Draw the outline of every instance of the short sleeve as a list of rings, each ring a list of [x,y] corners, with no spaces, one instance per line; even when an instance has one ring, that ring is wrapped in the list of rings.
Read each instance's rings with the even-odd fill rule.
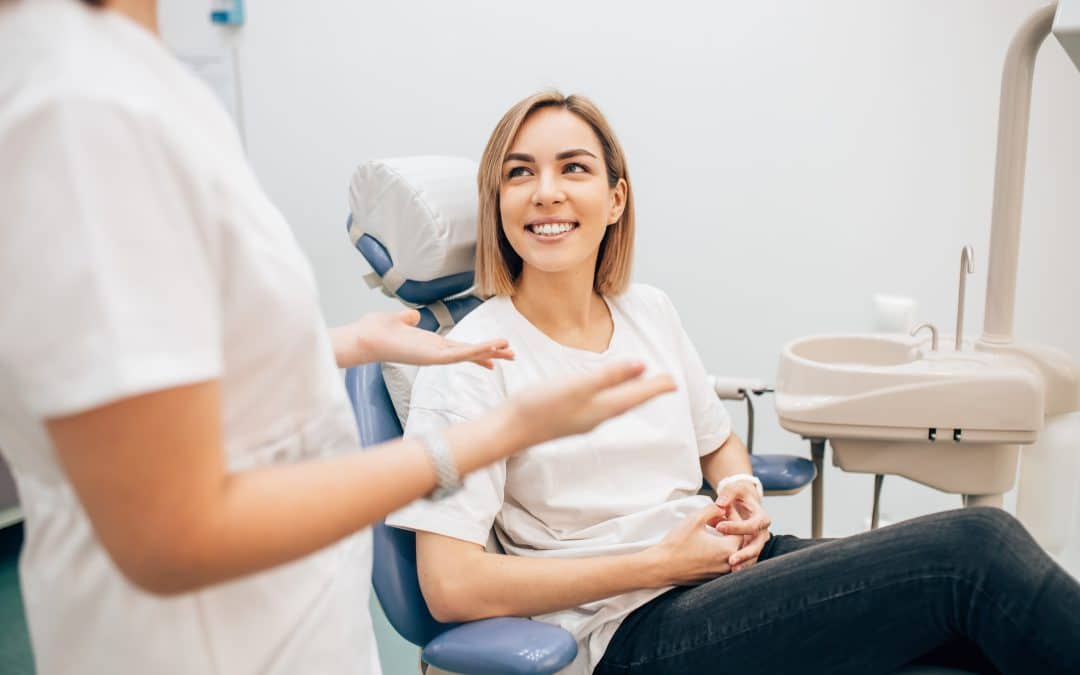
[[[721,401],[709,385],[708,376],[698,352],[683,326],[680,318],[674,306],[666,294],[658,291],[669,324],[675,332],[676,349],[683,368],[692,417],[700,457],[706,455],[718,449],[728,438],[731,432],[731,422],[729,414]]]
[[[0,286],[6,291],[0,308],[0,378],[15,391],[23,407],[40,418],[57,417],[86,410],[129,396],[217,377],[222,369],[221,301],[208,235],[207,191],[200,188],[197,168],[186,165],[178,149],[151,113],[100,100],[63,100],[46,102],[0,128]]]
[[[502,507],[506,477],[506,460],[502,460],[464,476],[462,490],[440,501],[418,500],[389,516],[385,523],[396,528],[436,533],[484,546],[487,542],[496,517]],[[413,388],[411,405],[405,431],[405,437],[418,435],[477,417],[501,402],[505,397],[501,392],[493,372],[466,363],[421,368]]]

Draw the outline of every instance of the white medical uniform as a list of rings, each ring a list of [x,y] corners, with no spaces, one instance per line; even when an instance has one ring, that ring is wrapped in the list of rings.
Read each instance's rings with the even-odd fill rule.
[[[259,187],[230,119],[209,90],[178,63],[154,36],[118,13],[91,9],[74,0],[0,2],[0,289],[0,444],[14,471],[26,521],[26,539],[19,570],[38,674],[219,674],[379,673],[368,603],[371,537],[367,530],[296,562],[196,592],[165,598],[142,592],[122,576],[101,545],[54,453],[42,422],[143,393],[216,378],[221,381],[223,434],[228,467],[235,471],[359,450],[356,430],[318,304],[315,279],[287,224]]]
[[[657,543],[683,519],[705,509],[712,500],[697,494],[702,484],[700,457],[719,448],[729,436],[731,424],[725,409],[708,385],[706,372],[668,297],[656,288],[637,284],[621,295],[607,300],[615,327],[608,349],[601,354],[572,348],[554,342],[520,314],[508,297],[494,297],[472,312],[448,334],[450,338],[471,343],[497,335],[506,337],[516,352],[515,361],[497,363],[493,373],[469,364],[420,368],[414,387],[405,434],[409,435],[474,417],[520,390],[585,373],[614,360],[637,359],[646,363],[647,373],[670,373],[677,382],[678,391],[659,397],[584,434],[542,444],[467,476],[462,491],[440,502],[419,501],[391,515],[387,522],[396,527],[437,533],[485,546],[493,526],[499,545],[510,555],[552,558],[573,558],[632,553]],[[624,617],[668,589],[644,589],[533,618],[561,626],[573,634],[579,643],[579,656],[566,673],[591,673]]]

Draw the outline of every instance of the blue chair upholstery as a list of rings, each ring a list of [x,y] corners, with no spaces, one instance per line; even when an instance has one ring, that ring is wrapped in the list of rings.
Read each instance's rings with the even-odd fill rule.
[[[426,281],[407,280],[395,293],[400,299],[415,305],[427,305],[463,293],[474,285],[474,271],[467,271]],[[393,266],[392,256],[380,242],[369,234],[365,234],[356,241],[355,246],[377,275],[381,277]],[[347,230],[353,222],[351,213],[346,222]]]
[[[763,488],[767,494],[789,494],[800,490],[813,481],[817,474],[815,466],[811,460],[793,455],[773,454],[762,455],[754,454],[751,458],[754,475],[761,480]]]
[[[521,618],[496,618],[462,624],[446,624],[436,621],[429,612],[420,590],[416,568],[415,535],[411,532],[391,528],[381,522],[374,527],[374,549],[373,584],[381,606],[394,629],[408,641],[421,647],[423,661],[443,670],[474,675],[544,675],[557,672],[573,661],[577,654],[577,643],[569,633],[558,627]],[[353,409],[362,445],[366,447],[400,437],[402,430],[392,406],[378,363],[347,369],[345,383]]]

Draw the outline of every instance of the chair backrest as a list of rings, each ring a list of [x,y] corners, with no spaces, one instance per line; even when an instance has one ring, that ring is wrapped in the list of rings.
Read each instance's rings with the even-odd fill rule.
[[[408,641],[422,647],[443,632],[455,625],[439,623],[431,616],[421,593],[417,576],[414,533],[389,527],[382,521],[373,527],[374,545],[374,561],[372,579],[379,602],[394,629]],[[402,432],[384,383],[379,364],[372,363],[348,369],[346,373],[346,387],[353,409],[362,445],[366,447],[400,437]]]
[[[350,184],[348,228],[352,242],[374,271],[367,278],[369,284],[421,311],[420,327],[429,330],[447,329],[482,302],[471,294],[477,216],[476,161],[463,158],[427,156],[372,160],[358,167]],[[453,625],[439,623],[431,616],[420,591],[416,568],[414,533],[392,528],[381,522],[374,527],[374,553],[373,584],[382,607],[394,629],[412,643],[423,646]],[[388,392],[380,364],[368,364],[347,370],[346,384],[363,446],[368,447],[403,435]]]

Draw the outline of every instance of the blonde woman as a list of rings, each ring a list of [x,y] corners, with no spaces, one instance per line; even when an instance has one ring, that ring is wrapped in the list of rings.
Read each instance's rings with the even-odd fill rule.
[[[287,224],[261,190],[228,117],[211,92],[170,55],[157,37],[154,0],[2,0],[0,8],[0,283],[0,442],[16,477],[27,528],[20,577],[38,673],[293,675],[300,673],[369,674],[380,671],[367,605],[372,551],[368,524],[436,488],[450,489],[461,474],[558,435],[578,433],[672,386],[665,378],[632,381],[642,367],[625,364],[529,392],[430,439],[394,441],[362,453],[338,368],[378,360],[491,366],[512,356],[505,339],[455,343],[415,328],[416,312],[372,315],[328,332],[320,312],[314,277]]]
[[[624,356],[643,360],[649,371],[671,373],[679,388],[587,433],[542,444],[469,476],[464,491],[437,505],[417,503],[387,519],[390,524],[416,530],[421,590],[436,619],[465,621],[503,615],[528,616],[563,626],[578,638],[580,649],[572,673],[692,674],[884,673],[919,658],[1011,673],[1080,672],[1080,586],[1040,550],[1018,523],[1000,509],[973,509],[934,515],[842,540],[817,541],[772,535],[746,449],[735,435],[673,306],[661,290],[629,282],[634,233],[633,192],[622,148],[602,114],[586,98],[544,92],[520,101],[505,114],[492,135],[481,160],[478,283],[491,297],[451,331],[455,339],[469,341],[495,332],[510,337],[518,356],[488,372],[454,365],[423,368],[416,381],[406,433],[426,433],[469,419],[548,378],[580,376]],[[698,494],[703,476],[720,491],[716,503]],[[492,528],[505,555],[485,549]]]

